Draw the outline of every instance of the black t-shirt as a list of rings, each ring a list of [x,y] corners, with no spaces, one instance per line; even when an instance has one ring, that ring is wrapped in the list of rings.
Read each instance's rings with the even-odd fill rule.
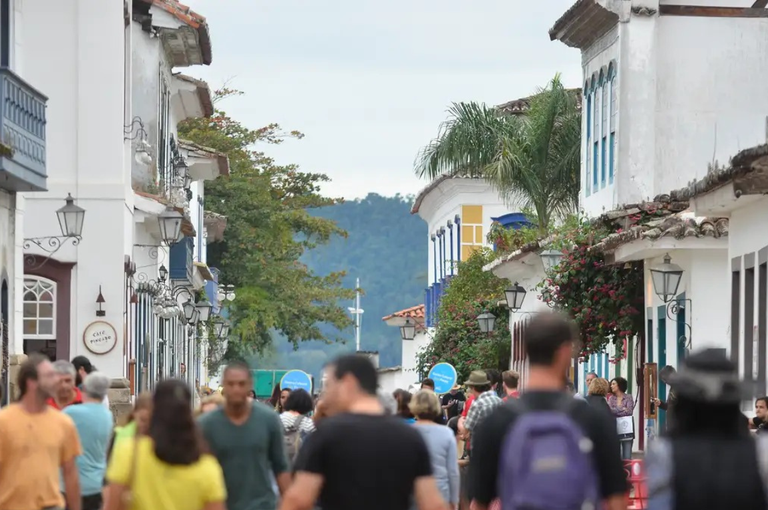
[[[343,414],[324,419],[307,439],[299,454],[295,470],[322,475],[324,481],[319,504],[325,510],[409,510],[415,479],[432,474],[429,452],[419,432],[398,417],[351,414]]]
[[[466,402],[466,397],[462,392],[458,392],[455,394],[447,393],[443,395],[441,404],[444,406],[448,406],[446,409],[447,419],[449,420],[454,417],[459,415],[459,402]]]
[[[481,423],[473,437],[469,485],[470,497],[487,506],[497,496],[497,482],[500,453],[504,439],[518,416],[513,400],[499,407]],[[627,481],[620,454],[620,448],[615,419],[612,415],[583,401],[574,399],[571,415],[575,422],[581,426],[594,445],[593,453],[602,496],[607,497],[626,493]],[[520,398],[530,411],[558,409],[564,395],[562,392],[549,392],[527,391]]]

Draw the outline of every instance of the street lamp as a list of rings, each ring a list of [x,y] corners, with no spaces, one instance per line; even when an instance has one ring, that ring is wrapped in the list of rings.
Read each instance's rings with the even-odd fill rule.
[[[82,238],[85,210],[74,203],[74,199],[69,193],[65,200],[65,205],[56,211],[56,213],[61,232],[61,236],[51,236],[28,238],[23,239],[23,250],[29,250],[34,245],[49,254],[41,259],[43,260],[38,264],[36,255],[30,254],[25,254],[24,258],[25,268],[28,270],[39,269],[61,248],[66,241],[71,240],[73,246],[78,245]]]
[[[182,214],[181,214],[171,207],[167,207],[158,217],[158,221],[160,232],[161,240],[169,246],[176,243],[180,236],[182,223],[184,218]]]
[[[527,291],[521,286],[516,281],[512,288],[505,290],[505,296],[508,308],[514,312],[519,311],[522,307]]]
[[[163,265],[161,265],[159,269],[159,277],[161,282],[164,282],[168,276],[168,272],[167,268]]]
[[[203,322],[207,322],[209,320],[212,307],[212,305],[206,297],[203,300],[197,303],[196,307],[199,314],[199,320]]]
[[[484,312],[477,317],[479,327],[482,333],[491,333],[494,331],[496,319],[496,316],[488,312]]]
[[[195,304],[192,299],[185,301],[182,307],[183,314],[187,324],[193,324],[195,321],[195,317],[197,313],[197,309]]]
[[[214,322],[214,332],[217,338],[223,340],[229,336],[229,332],[230,326],[226,320],[222,319],[221,320]]]
[[[236,297],[235,291],[234,289],[234,285],[230,284],[226,285],[219,285],[218,290],[217,296],[219,301],[222,302],[227,301],[232,302]]]
[[[56,211],[61,231],[63,236],[68,237],[81,237],[83,228],[85,210],[74,204],[74,200],[70,193],[65,200],[65,205]]]
[[[416,329],[416,325],[410,318],[406,318],[404,325],[400,327],[401,335],[401,339],[410,341],[415,339],[415,335]]]
[[[540,256],[545,270],[548,273],[559,265],[563,257],[563,253],[561,251],[553,250],[546,250],[541,252]]]
[[[667,253],[663,259],[663,263],[659,265],[655,266],[650,269],[653,287],[656,294],[666,303],[670,301],[677,295],[683,272],[683,269],[678,265],[671,263],[671,257]]]

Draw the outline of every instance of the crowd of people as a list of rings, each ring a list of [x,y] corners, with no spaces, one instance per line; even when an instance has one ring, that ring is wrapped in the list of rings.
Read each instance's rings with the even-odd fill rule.
[[[631,456],[631,440],[621,434],[616,421],[632,416],[635,404],[622,377],[608,381],[589,373],[587,395],[569,393],[566,377],[577,337],[572,322],[553,312],[533,317],[524,337],[529,366],[524,391],[519,391],[520,375],[512,371],[475,370],[463,384],[438,397],[432,380],[424,379],[419,390],[381,394],[375,367],[365,356],[345,355],[326,366],[322,394],[316,399],[302,389],[278,389],[268,405],[256,401],[251,370],[246,363],[232,362],[223,370],[222,391],[205,396],[196,410],[190,386],[178,379],[160,381],[152,394],[138,394],[128,422],[115,428],[106,397],[111,380],[84,359],[53,362],[33,354],[21,365],[18,377],[19,399],[0,411],[0,510],[330,510],[585,509],[625,510],[628,488],[622,457]],[[665,403],[670,423],[665,435],[649,444],[646,460],[648,507],[656,510],[711,509],[765,509],[768,492],[768,437],[762,433],[768,420],[768,398],[757,399],[755,418],[747,420],[739,407],[746,394],[735,367],[721,352],[710,349],[688,357],[679,372],[667,371],[663,377],[673,390]]]

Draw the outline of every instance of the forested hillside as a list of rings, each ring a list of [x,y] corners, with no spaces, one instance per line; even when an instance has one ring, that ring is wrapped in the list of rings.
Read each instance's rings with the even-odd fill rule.
[[[370,193],[366,198],[316,210],[312,214],[335,221],[349,236],[345,239],[335,239],[328,245],[318,247],[306,253],[302,260],[315,273],[321,275],[336,271],[346,271],[345,286],[354,287],[355,279],[359,277],[364,293],[361,306],[364,310],[362,325],[362,350],[379,350],[381,366],[399,366],[401,359],[401,343],[398,329],[388,326],[381,321],[382,317],[396,311],[422,303],[427,280],[427,226],[419,217],[410,214],[411,197],[384,197]],[[296,352],[286,340],[277,339],[271,352],[251,360],[259,368],[300,369],[318,375],[324,363],[338,353],[354,350],[354,329],[350,328],[342,332],[328,331],[328,338],[341,338],[345,343],[325,344],[321,342],[302,342]]]

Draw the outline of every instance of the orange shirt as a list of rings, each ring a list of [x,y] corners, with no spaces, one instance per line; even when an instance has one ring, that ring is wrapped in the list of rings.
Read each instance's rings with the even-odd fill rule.
[[[81,392],[78,388],[74,388],[75,392],[75,399],[67,405],[79,404],[83,404],[83,397]],[[55,409],[61,410],[53,397],[52,397],[47,400],[47,404]]]
[[[43,412],[32,414],[24,410],[20,404],[11,404],[0,411],[0,509],[29,510],[37,510],[48,507],[65,507],[65,501],[60,491],[59,478],[61,465],[81,454],[80,442],[74,423],[70,417],[48,406]]]

